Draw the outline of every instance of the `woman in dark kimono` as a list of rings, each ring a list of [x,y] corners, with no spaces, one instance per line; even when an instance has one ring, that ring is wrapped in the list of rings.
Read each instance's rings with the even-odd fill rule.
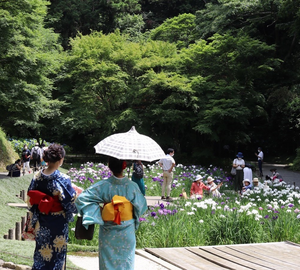
[[[36,173],[30,184],[28,191],[28,206],[32,215],[31,224],[35,231],[36,249],[35,247],[33,270],[65,269],[68,237],[68,222],[73,221],[73,213],[77,212],[74,202],[76,198],[76,193],[71,184],[70,177],[57,170],[63,163],[65,151],[61,145],[54,144],[44,151],[43,158],[48,163],[48,167]]]

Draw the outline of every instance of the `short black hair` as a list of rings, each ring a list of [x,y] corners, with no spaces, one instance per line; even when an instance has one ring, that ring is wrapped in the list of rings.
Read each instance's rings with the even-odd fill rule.
[[[175,151],[174,150],[173,148],[172,148],[168,148],[166,153],[169,154]]]

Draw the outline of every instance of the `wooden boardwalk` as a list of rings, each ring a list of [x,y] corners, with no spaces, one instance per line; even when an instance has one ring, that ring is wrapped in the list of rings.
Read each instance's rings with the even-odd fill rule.
[[[207,269],[211,270],[218,269],[247,269],[264,270],[268,269],[289,270],[300,269],[300,245],[290,242],[276,242],[272,243],[248,244],[212,246],[187,247],[183,248],[147,248],[144,250],[137,250],[136,254],[143,256],[160,264],[167,269],[176,270],[183,269],[190,270]]]

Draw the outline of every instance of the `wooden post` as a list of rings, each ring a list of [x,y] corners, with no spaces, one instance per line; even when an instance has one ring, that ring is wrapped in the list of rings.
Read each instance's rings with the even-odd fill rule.
[[[14,240],[15,236],[14,235],[15,230],[13,229],[9,229],[8,235],[8,239],[10,240]]]
[[[21,220],[21,230],[22,232],[25,226],[26,221],[26,217],[22,217]]]
[[[24,190],[22,190],[22,197],[21,197],[24,202],[25,202],[26,194]]]
[[[15,235],[15,240],[21,240],[21,223],[20,222],[16,222]]]

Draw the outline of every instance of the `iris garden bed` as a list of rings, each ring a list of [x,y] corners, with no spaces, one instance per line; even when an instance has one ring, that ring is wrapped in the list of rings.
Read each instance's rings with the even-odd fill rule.
[[[253,243],[269,242],[289,240],[300,244],[300,196],[299,189],[288,185],[283,182],[277,183],[267,182],[268,186],[263,186],[246,193],[242,196],[232,191],[232,185],[231,180],[222,169],[211,166],[207,168],[195,165],[189,166],[177,165],[174,175],[171,196],[179,198],[172,203],[165,202],[152,207],[140,218],[141,224],[136,234],[137,240],[137,248],[150,247],[172,247]],[[68,173],[71,177],[73,182],[79,186],[85,188],[98,181],[110,176],[110,171],[104,164],[85,163],[78,169],[71,168]],[[222,198],[215,198],[205,194],[202,198],[185,200],[182,196],[183,187],[188,194],[192,182],[197,174],[201,174],[205,179],[209,176],[214,177],[216,183],[223,181],[221,189]],[[146,196],[161,196],[161,170],[157,164],[145,166],[145,174]],[[70,235],[70,243],[83,245],[98,246],[98,232],[97,225],[93,241],[76,240],[72,231]],[[71,223],[70,230],[74,230],[75,223]],[[131,169],[128,167],[127,174],[131,176]]]

